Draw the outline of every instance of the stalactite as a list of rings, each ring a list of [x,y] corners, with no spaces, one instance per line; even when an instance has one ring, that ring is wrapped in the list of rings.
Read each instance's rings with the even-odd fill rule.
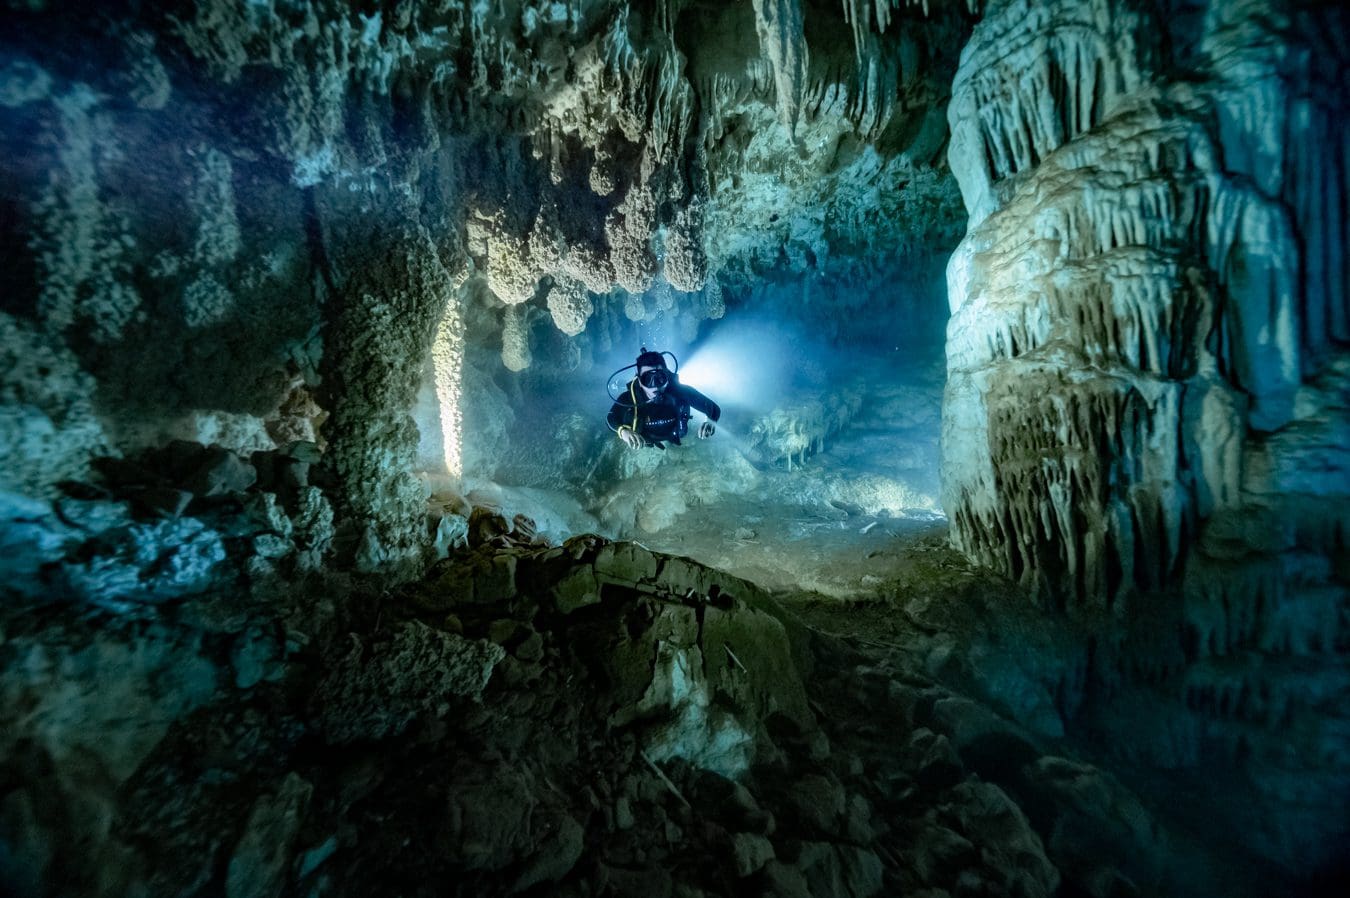
[[[685,140],[691,126],[693,114],[692,89],[684,76],[682,56],[674,45],[673,38],[666,34],[664,48],[658,53],[656,63],[652,70],[651,107],[648,117],[647,144],[654,155],[657,163],[662,165],[677,163],[683,152]]]
[[[665,237],[665,253],[663,268],[666,278],[670,285],[682,291],[693,293],[702,289],[707,278],[707,257],[703,247],[703,221],[702,202],[695,198],[686,208],[677,214]]]
[[[584,285],[577,281],[564,278],[555,278],[548,292],[547,305],[554,323],[560,331],[570,336],[575,336],[583,332],[593,310],[592,303]]]
[[[1230,155],[1230,143],[1262,148],[1250,105],[1277,101],[1239,97],[1217,129],[1183,103],[1156,101],[1168,89],[1156,67],[1162,51],[1150,15],[1126,0],[1083,5],[1001,4],[980,25],[953,87],[951,161],[971,215],[969,235],[952,257],[948,277],[953,316],[949,328],[948,447],[970,438],[994,454],[994,470],[959,448],[948,461],[947,495],[959,544],[1066,602],[1159,588],[1181,569],[1202,516],[1243,503],[1239,481],[1249,430],[1278,431],[1295,420],[1309,340],[1302,316],[1321,299],[1302,292],[1296,210],[1278,201],[1279,178],[1247,172],[1267,149]],[[1074,415],[1041,402],[1016,407],[999,385],[1025,380],[1048,363],[1060,369],[1062,381],[1042,388],[1077,399]],[[1100,564],[1108,557],[1126,584],[1118,591],[1103,579]],[[1223,97],[1229,89],[1223,70],[1205,88]],[[1083,474],[1087,494],[1065,486]],[[1079,413],[1103,424],[1097,428],[1076,423]]]
[[[635,180],[624,200],[609,217],[605,227],[616,284],[633,293],[642,293],[650,287],[658,270],[658,263],[651,245],[656,221],[657,207],[651,184]]]
[[[528,368],[532,362],[528,321],[528,310],[519,306],[508,306],[503,312],[501,359],[504,366],[510,371],[519,372]]]
[[[802,0],[753,0],[761,51],[768,57],[773,72],[779,119],[792,133],[795,129],[801,107],[805,80],[809,64],[809,55],[805,40]]]

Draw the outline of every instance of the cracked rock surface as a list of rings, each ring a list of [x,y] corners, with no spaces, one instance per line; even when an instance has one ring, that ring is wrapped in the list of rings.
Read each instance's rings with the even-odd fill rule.
[[[8,709],[26,708],[5,737],[5,876],[28,894],[446,894],[727,894],[866,896],[928,890],[928,894],[1052,895],[1068,885],[1094,895],[1160,881],[1159,851],[1173,851],[1175,865],[1201,861],[1121,782],[1081,758],[1030,717],[943,682],[931,659],[900,644],[823,635],[759,587],[687,560],[589,536],[543,546],[518,527],[458,553],[421,580],[379,595],[330,581],[277,626],[262,606],[222,597],[211,616],[173,608],[142,624],[53,612],[41,621],[6,619],[2,692]],[[93,697],[111,688],[126,697],[112,718]],[[969,681],[980,690],[1011,678],[984,673]],[[1098,835],[1085,843],[1084,820]]]

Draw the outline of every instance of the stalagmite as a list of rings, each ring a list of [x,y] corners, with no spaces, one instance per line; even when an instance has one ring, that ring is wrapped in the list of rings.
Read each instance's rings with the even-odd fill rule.
[[[463,472],[463,399],[464,325],[461,311],[457,303],[450,303],[436,329],[431,351],[443,453],[446,470],[452,477],[459,478]]]
[[[369,224],[352,215],[334,223],[341,236],[336,244],[365,261],[340,288],[341,299],[333,313],[324,381],[331,414],[324,427],[328,443],[323,462],[344,487],[337,517],[339,530],[359,569],[416,571],[423,550],[421,486],[411,474],[416,429],[410,416],[421,371],[444,317],[454,282],[425,231],[409,226],[394,235],[373,236]]]

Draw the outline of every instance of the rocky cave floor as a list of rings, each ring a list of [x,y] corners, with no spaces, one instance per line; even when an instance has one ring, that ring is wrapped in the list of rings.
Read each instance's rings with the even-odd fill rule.
[[[839,896],[905,895],[1244,895],[1320,893],[1317,883],[1294,886],[1286,875],[1238,852],[1208,814],[1241,812],[1217,802],[1225,787],[1133,768],[1086,734],[1068,732],[1050,688],[1073,689],[1063,679],[1080,638],[1067,623],[1039,613],[1011,582],[972,565],[947,545],[944,525],[937,521],[890,538],[883,552],[872,551],[851,524],[810,558],[872,557],[876,573],[848,598],[800,588],[771,590],[710,567],[629,544],[579,537],[558,548],[522,549],[501,533],[402,596],[422,613],[450,608],[450,630],[485,636],[508,651],[482,700],[493,711],[472,723],[490,766],[489,807],[514,809],[508,823],[477,821],[497,843],[468,893],[516,892],[547,881],[547,894]],[[525,588],[507,620],[445,601],[446,591],[490,602],[501,599],[509,581]],[[457,844],[483,851],[484,832],[465,831]],[[454,825],[473,827],[469,797]],[[1168,804],[1183,795],[1197,803],[1191,812]],[[414,879],[404,885],[413,894],[426,884]]]
[[[1062,677],[1073,635],[1006,601],[1011,585],[973,567],[947,547],[941,525],[888,543],[886,572],[867,598],[769,590],[696,562],[589,535],[550,546],[527,526],[478,508],[467,541],[422,580],[393,589],[330,574],[314,576],[296,603],[297,584],[279,584],[272,600],[221,595],[121,616],[53,608],[3,623],[7,704],[23,710],[24,729],[51,736],[65,727],[70,753],[17,752],[2,774],[11,894],[272,895],[698,895],[838,896],[1263,894],[1272,876],[1191,837],[1157,803],[1090,761],[1086,746],[1065,735],[1048,684]]]
[[[807,591],[842,600],[870,597],[884,583],[902,576],[914,560],[905,549],[934,539],[945,543],[946,519],[935,509],[935,485],[924,493],[903,489],[908,502],[889,508],[869,507],[829,487],[858,477],[858,460],[854,457],[872,437],[846,433],[839,444],[794,470],[770,469],[755,492],[713,504],[692,506],[670,527],[654,534],[636,533],[633,538],[655,551],[695,558],[713,568],[729,572],[773,591]],[[915,470],[895,471],[884,459],[873,467],[886,471],[876,475],[883,484],[897,488],[916,479]],[[936,439],[914,451],[932,464],[916,478],[935,481]]]
[[[371,893],[444,894],[447,869],[458,867],[456,893],[835,896],[1261,894],[1274,879],[1214,845],[1197,842],[1165,809],[1162,794],[1142,795],[1088,760],[1089,746],[1053,733],[1053,707],[1030,708],[1038,653],[1063,636],[1029,615],[1000,614],[1010,584],[970,567],[936,532],[893,548],[891,574],[871,599],[845,601],[804,591],[773,596],[738,578],[629,544],[578,538],[561,548],[524,550],[499,535],[395,597],[361,649],[356,636],[344,661],[380,655],[382,682],[335,686],[331,672],[319,689],[323,738],[353,741],[360,762],[327,770],[328,815],[367,835],[325,879]],[[477,705],[428,714],[425,683],[445,682],[445,658],[461,651],[450,643],[425,673],[416,668],[437,657],[424,643],[462,635],[503,648]],[[398,736],[372,756],[369,736]],[[1009,718],[1038,722],[1040,733]]]
[[[442,894],[451,869],[461,894],[868,896],[875,895],[1211,895],[1320,894],[1320,883],[1298,883],[1235,847],[1243,811],[1222,770],[1162,776],[1070,716],[1085,705],[1091,642],[1081,628],[1036,606],[1015,584],[972,564],[948,545],[946,521],[937,510],[937,380],[876,390],[855,420],[794,463],[763,465],[751,488],[688,505],[669,526],[622,541],[579,535],[554,548],[502,504],[477,509],[466,548],[448,558],[427,581],[387,595],[363,626],[482,640],[505,649],[470,710],[411,717],[400,740],[427,746],[399,754],[398,773],[373,771],[371,815],[393,831],[339,865],[293,860],[290,871],[307,870],[303,885],[321,895],[361,887],[400,894]],[[670,480],[707,475],[719,452],[745,456],[743,435],[722,428],[721,441],[672,449]],[[382,675],[402,681],[413,674],[385,660]],[[318,832],[296,839],[297,846],[319,842]],[[445,856],[427,858],[428,838]],[[318,847],[344,844],[340,833]]]
[[[935,507],[936,403],[883,389],[865,414],[793,465],[763,466],[751,492],[688,505],[673,525],[629,541],[582,534],[553,541],[503,507],[474,506],[462,541],[422,579],[398,586],[329,570],[255,566],[247,588],[94,610],[67,603],[9,608],[0,619],[0,691],[16,718],[0,773],[0,881],[12,895],[290,895],[839,896],[1061,896],[1318,894],[1323,883],[1299,883],[1233,847],[1233,829],[1250,824],[1221,770],[1184,771],[1165,781],[1093,731],[1092,720],[1119,697],[1092,693],[1092,641],[1072,623],[1038,608],[1014,586],[953,552]],[[706,454],[740,452],[733,427],[717,441],[683,447],[665,478],[706,478]]]

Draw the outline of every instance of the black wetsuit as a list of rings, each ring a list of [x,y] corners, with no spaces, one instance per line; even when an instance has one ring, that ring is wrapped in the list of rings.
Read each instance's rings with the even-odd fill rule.
[[[678,445],[687,433],[691,407],[703,413],[712,421],[720,420],[720,408],[716,403],[695,389],[678,383],[673,377],[665,390],[649,401],[641,386],[632,381],[626,386],[625,391],[613,405],[608,416],[609,425],[616,430],[622,426],[633,427],[648,444],[663,448],[663,441]],[[636,399],[636,419],[634,412],[634,399]]]

